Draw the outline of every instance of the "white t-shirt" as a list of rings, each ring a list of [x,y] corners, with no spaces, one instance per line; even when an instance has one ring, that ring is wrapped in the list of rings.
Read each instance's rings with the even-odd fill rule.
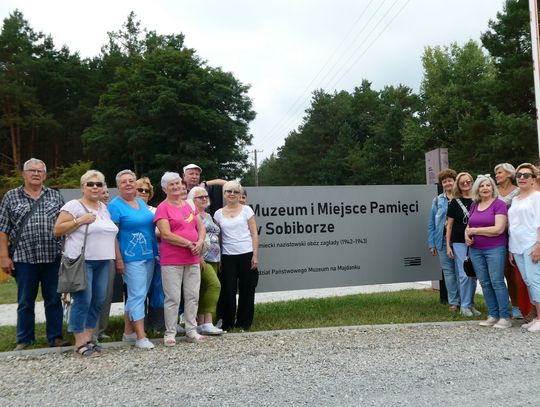
[[[100,202],[98,212],[88,207],[86,208],[97,215],[96,219],[93,223],[89,224],[88,233],[85,251],[85,260],[106,260],[115,259],[115,239],[118,232],[118,227],[112,222],[110,214],[105,205]],[[86,225],[81,225],[74,231],[67,236],[65,243],[64,254],[69,258],[76,258],[80,255],[84,239]],[[83,216],[86,212],[79,200],[71,200],[64,205],[61,210],[69,213],[76,218]]]
[[[528,249],[534,245],[538,239],[537,231],[540,226],[540,192],[536,191],[524,199],[513,198],[511,207],[508,212],[509,232],[509,250],[513,253],[522,254]]]
[[[250,206],[244,205],[240,213],[236,216],[232,218],[223,217],[222,209],[217,210],[214,215],[214,218],[221,228],[222,240],[222,254],[229,255],[235,255],[248,253],[253,251],[252,238],[249,229],[248,222],[254,215],[254,213]]]

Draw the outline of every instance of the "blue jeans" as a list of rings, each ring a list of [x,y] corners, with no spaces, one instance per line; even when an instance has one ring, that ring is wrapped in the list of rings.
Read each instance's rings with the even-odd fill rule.
[[[504,275],[507,250],[506,246],[502,246],[483,250],[472,248],[470,250],[470,256],[476,273],[480,283],[490,316],[497,319],[502,318],[509,319],[509,295],[507,287],[504,280]]]
[[[53,345],[55,339],[62,338],[62,330],[63,310],[61,300],[61,295],[57,293],[58,279],[59,260],[51,263],[39,263],[35,264],[19,262],[15,262],[15,277],[17,285],[17,300],[18,304],[17,313],[17,323],[16,334],[18,344],[32,344],[35,340],[35,302],[40,284],[44,302],[46,321],[46,334],[49,345]]]
[[[474,306],[474,297],[477,283],[477,279],[473,277],[468,277],[465,273],[463,266],[467,251],[467,247],[465,243],[452,243],[452,247],[454,255],[455,266],[458,273],[459,283],[459,290],[461,301],[461,310]]]
[[[150,259],[146,260],[125,262],[125,271],[123,277],[127,290],[127,300],[125,306],[125,311],[128,313],[130,321],[137,321],[143,319],[145,316],[145,302],[153,276],[154,268],[154,259]]]
[[[540,302],[540,262],[533,263],[530,254],[534,246],[532,246],[522,254],[512,253],[516,264],[528,289],[531,302],[535,304]]]
[[[72,294],[74,302],[71,309],[68,330],[70,332],[77,333],[81,333],[87,328],[95,329],[102,308],[107,294],[110,260],[87,260],[85,263],[85,271],[87,286],[85,290],[78,292]]]
[[[444,244],[442,249],[439,249],[438,252],[439,261],[443,272],[445,285],[447,290],[448,303],[449,305],[460,306],[460,299],[458,281],[458,276],[454,260],[449,258],[447,254],[446,248],[446,244]]]

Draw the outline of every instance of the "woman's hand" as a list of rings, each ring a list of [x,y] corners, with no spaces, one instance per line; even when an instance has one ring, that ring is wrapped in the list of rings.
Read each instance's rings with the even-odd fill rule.
[[[191,246],[190,247],[192,254],[196,255],[200,255],[202,253],[203,241],[196,241],[198,242],[193,242]]]
[[[122,258],[117,258],[115,261],[115,268],[117,273],[121,275],[123,275],[125,272],[125,265]]]
[[[508,255],[508,259],[510,264],[514,267],[515,267],[515,264],[513,255],[509,250]]]
[[[465,242],[467,246],[472,246],[474,243],[474,238],[469,234],[467,230],[465,232]]]
[[[258,265],[258,256],[254,255],[253,255],[251,261],[251,269],[253,270],[257,269]]]
[[[429,248],[430,253],[432,256],[436,256],[437,254],[437,249],[435,248]]]
[[[95,213],[91,212],[87,213],[77,219],[77,222],[82,225],[86,224],[90,224],[94,222],[95,221],[97,217]]]
[[[532,259],[533,263],[538,263],[539,260],[540,262],[540,244],[538,243],[536,243],[533,248],[530,255]]]
[[[454,255],[452,250],[448,244],[447,247],[447,255],[450,259],[454,259]]]

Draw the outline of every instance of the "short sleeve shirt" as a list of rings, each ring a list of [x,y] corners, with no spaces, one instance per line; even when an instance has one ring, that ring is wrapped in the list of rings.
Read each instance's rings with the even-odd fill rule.
[[[477,203],[473,203],[471,207],[471,212],[469,220],[469,226],[474,228],[495,226],[495,219],[496,215],[502,215],[507,216],[507,207],[505,202],[499,199],[495,199],[487,208],[482,211],[478,210]],[[488,236],[474,235],[474,241],[473,248],[481,250],[485,250],[507,245],[508,241],[506,230],[498,236]]]
[[[158,205],[154,218],[155,224],[160,220],[168,220],[171,232],[195,243],[198,239],[197,220],[197,209],[193,209],[186,201],[182,207],[171,206],[166,200]],[[160,263],[162,266],[175,265],[198,264],[200,261],[200,256],[192,254],[189,248],[173,245],[161,238],[160,247]]]
[[[461,207],[455,198],[450,203],[448,208],[447,217],[454,219],[452,228],[451,243],[465,243],[464,234],[466,227],[468,223],[468,217],[464,213]],[[468,198],[459,198],[467,210],[470,212],[470,208],[472,203],[472,199]]]
[[[134,208],[119,197],[115,197],[109,204],[108,209],[110,213],[112,221],[119,226],[118,239],[123,261],[127,262],[153,259],[157,254],[155,233],[153,220],[154,216],[142,199],[136,198],[139,208]]]
[[[251,234],[249,230],[248,221],[255,215],[251,207],[247,205],[243,205],[242,211],[236,216],[232,218],[224,217],[223,215],[222,208],[215,212],[214,218],[221,228],[222,238],[222,253],[226,255],[235,255],[248,253],[253,251],[253,246]]]
[[[12,257],[13,261],[33,264],[54,262],[61,252],[61,239],[54,237],[53,232],[54,225],[64,201],[60,193],[54,189],[43,187],[40,196],[44,195],[35,211],[23,227],[21,235]],[[0,204],[0,231],[7,234],[10,242],[13,242],[21,225],[22,220],[31,209],[35,201],[31,196],[27,194],[22,186],[6,192]]]
[[[109,212],[104,204],[100,203],[98,211],[87,207],[90,212],[96,213],[96,220],[92,223],[88,225],[88,233],[85,251],[85,260],[106,260],[115,259],[115,239],[118,232],[118,228],[112,221]],[[79,256],[83,245],[86,225],[81,225],[67,236],[64,248],[64,254],[69,258],[75,258]],[[61,210],[70,213],[75,219],[83,216],[86,212],[79,200],[71,200],[63,206]]]

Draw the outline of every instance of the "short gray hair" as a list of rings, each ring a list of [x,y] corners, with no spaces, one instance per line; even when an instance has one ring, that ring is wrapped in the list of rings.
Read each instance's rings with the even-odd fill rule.
[[[496,172],[499,168],[511,175],[513,179],[515,177],[515,173],[516,171],[513,165],[509,163],[501,163],[497,165],[496,165],[494,169],[494,172]]]
[[[124,169],[117,173],[116,177],[115,177],[117,188],[120,184],[120,178],[124,175],[128,174],[131,175],[135,183],[136,179],[136,175],[133,171],[128,169]]]
[[[165,189],[169,183],[173,181],[178,180],[182,181],[182,179],[178,172],[172,172],[166,171],[163,175],[161,179],[160,184],[163,189]]]
[[[84,173],[81,177],[80,181],[80,185],[82,186],[90,179],[95,177],[96,178],[106,186],[104,174],[99,171],[95,170],[88,170],[88,171]]]
[[[493,178],[489,175],[479,175],[475,181],[472,187],[472,200],[478,202],[480,199],[479,192],[479,188],[481,184],[485,181],[489,181],[492,187],[492,197],[494,198],[498,198],[499,194],[497,186]]]
[[[47,171],[46,165],[42,160],[35,158],[30,158],[30,159],[26,161],[23,165],[23,171],[24,171],[28,170],[28,166],[31,164],[36,164],[43,165],[43,168],[46,173]]]

